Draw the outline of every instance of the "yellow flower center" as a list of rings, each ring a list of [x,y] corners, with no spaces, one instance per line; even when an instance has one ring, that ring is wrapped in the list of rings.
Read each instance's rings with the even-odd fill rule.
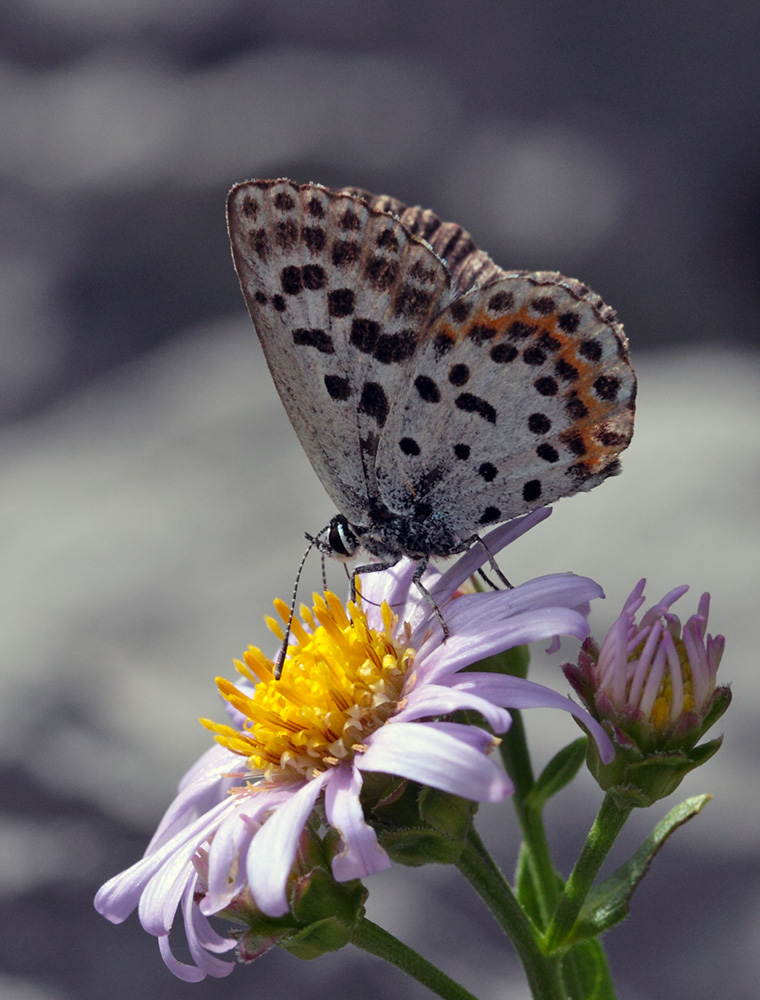
[[[314,594],[314,609],[300,608],[306,627],[294,618],[291,628],[291,640],[280,680],[274,680],[274,663],[255,647],[249,647],[244,656],[245,663],[234,661],[239,672],[256,685],[252,695],[242,692],[226,679],[216,678],[221,695],[246,718],[242,731],[202,718],[200,723],[216,734],[216,740],[231,751],[246,757],[250,770],[262,772],[268,781],[310,778],[361,751],[364,739],[385,723],[397,708],[408,672],[414,661],[414,650],[399,645],[392,635],[398,619],[385,602],[382,606],[383,632],[369,628],[365,614],[352,602],[345,609],[337,597],[328,591],[323,598]],[[267,623],[281,642],[285,636],[279,622],[268,617]],[[284,622],[288,621],[288,607],[281,601],[275,601],[275,607]]]
[[[673,717],[673,707],[674,691],[671,672],[668,668],[663,676],[657,696],[652,707],[651,716],[653,725],[656,730],[660,731],[666,727]],[[692,674],[687,652],[682,639],[674,636],[674,642],[677,652],[681,671],[682,685],[681,704],[676,706],[676,718],[694,710],[694,694]]]

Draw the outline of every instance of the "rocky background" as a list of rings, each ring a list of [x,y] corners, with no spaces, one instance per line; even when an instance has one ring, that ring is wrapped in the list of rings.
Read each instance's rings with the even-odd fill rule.
[[[96,915],[91,902],[97,885],[138,858],[183,772],[209,742],[195,718],[220,713],[213,681],[249,643],[268,643],[263,621],[274,595],[289,596],[305,532],[321,528],[333,512],[285,417],[249,324],[231,264],[224,223],[224,197],[231,183],[253,176],[284,176],[386,192],[462,223],[502,266],[557,270],[583,279],[616,307],[628,331],[641,385],[638,427],[621,476],[588,495],[560,502],[552,518],[503,555],[511,580],[567,569],[599,579],[609,598],[593,610],[594,633],[601,637],[641,575],[652,601],[682,581],[693,585],[677,609],[687,618],[705,588],[713,593],[711,631],[727,634],[722,680],[734,682],[735,703],[719,725],[727,740],[719,756],[682,786],[683,794],[713,791],[713,803],[667,844],[635,898],[631,918],[606,938],[621,1000],[754,999],[758,980],[758,675],[754,633],[760,577],[758,334],[760,231],[760,7],[735,0],[717,6],[673,0],[666,5],[428,0],[394,3],[125,0],[9,0],[0,10],[0,650],[0,995],[11,1000],[298,997],[429,995],[385,966],[350,948],[307,965],[277,951],[224,980],[190,986],[173,979],[135,917],[117,929]],[[371,916],[440,964],[483,1000],[527,997],[519,968],[479,901],[446,869],[394,870],[371,879]],[[573,862],[600,798],[597,787],[585,776],[551,810],[553,844],[563,871]],[[509,871],[518,839],[507,809],[484,807],[478,817],[486,838]],[[534,712],[529,722],[539,764],[576,734],[571,720]],[[612,864],[631,853],[674,800],[632,817]],[[565,688],[557,664],[536,651],[536,678]]]

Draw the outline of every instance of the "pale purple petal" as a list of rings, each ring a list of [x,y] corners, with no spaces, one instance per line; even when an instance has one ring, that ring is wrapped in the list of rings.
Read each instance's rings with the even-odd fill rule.
[[[224,939],[216,935],[207,934],[203,929],[209,925],[193,905],[193,897],[197,876],[189,880],[183,899],[183,915],[185,922],[186,935],[191,956],[198,963],[194,966],[179,961],[172,953],[168,933],[158,936],[159,949],[163,959],[169,970],[180,979],[186,982],[200,982],[208,975],[220,978],[228,975],[235,969],[235,963],[221,960],[209,954],[204,948],[214,944],[214,950],[223,951],[231,949],[237,942],[232,938]],[[197,923],[199,919],[203,924]]]
[[[199,905],[204,914],[211,915],[225,908],[246,885],[245,858],[253,838],[267,814],[280,806],[291,795],[291,786],[281,786],[270,789],[254,792],[242,798],[236,812],[224,822],[214,836],[208,851],[207,893]]]
[[[147,884],[176,852],[182,852],[184,857],[192,857],[197,846],[201,845],[213,834],[228,812],[235,808],[231,799],[226,798],[186,828],[181,830],[158,850],[142,859],[130,868],[111,879],[102,886],[95,897],[95,909],[113,923],[120,923],[135,909]]]
[[[641,618],[640,627],[652,624],[659,617],[665,614],[674,603],[689,590],[689,585],[681,585],[667,593],[658,603],[650,608]]]
[[[412,690],[406,698],[404,708],[393,716],[392,723],[409,722],[433,716],[449,715],[456,711],[468,709],[477,711],[484,717],[495,732],[505,732],[509,727],[512,719],[505,710],[471,692],[460,691],[452,687],[432,684],[425,684],[416,689]]]
[[[347,767],[337,767],[325,789],[325,809],[328,823],[340,833],[344,847],[332,860],[333,875],[338,882],[366,876],[390,867],[390,858],[378,843],[375,831],[365,820],[359,797],[363,780],[360,771]]]
[[[222,938],[216,934],[194,904],[194,893],[197,882],[197,876],[188,883],[184,897],[182,909],[187,940],[191,956],[199,968],[207,974],[219,978],[229,975],[234,969],[234,963],[222,960],[210,953],[209,949],[222,952],[235,948],[236,942],[234,938]]]
[[[248,883],[258,906],[266,914],[275,917],[284,915],[289,909],[286,891],[286,885],[295,857],[302,830],[323,787],[335,771],[329,770],[305,783],[270,816],[255,836],[248,853],[247,864]]]
[[[475,635],[452,634],[445,644],[439,644],[425,657],[421,651],[416,671],[420,679],[427,683],[441,680],[465,667],[486,657],[516,646],[543,640],[557,634],[574,636],[582,641],[588,633],[588,623],[584,616],[569,608],[550,608],[518,614],[503,621],[491,621]]]
[[[363,574],[360,581],[364,610],[370,627],[382,631],[384,627],[381,611],[381,606],[384,601],[388,603],[401,622],[408,621],[410,616],[414,615],[418,608],[420,617],[431,610],[423,600],[424,608],[420,607],[420,594],[412,584],[412,577],[417,565],[411,560],[404,558],[384,572]]]
[[[452,680],[452,687],[473,692],[507,708],[522,709],[543,707],[560,709],[570,713],[588,729],[598,746],[601,758],[604,763],[609,763],[614,757],[614,748],[609,738],[600,724],[587,712],[568,698],[540,684],[516,677],[498,674],[472,672]]]
[[[435,724],[418,722],[388,725],[372,734],[370,746],[365,754],[356,756],[355,766],[362,770],[375,771],[396,775],[476,801],[498,802],[504,799],[513,790],[509,780],[496,764],[470,745],[459,740],[448,731],[437,730]]]
[[[480,567],[488,563],[487,551],[483,546],[475,542],[441,577],[435,589],[434,595],[439,601],[447,599],[468,579],[475,574]],[[489,551],[494,555],[507,545],[514,541],[533,527],[550,516],[552,512],[551,508],[540,508],[520,517],[500,525],[485,536],[484,541]]]
[[[194,983],[199,982],[206,978],[206,973],[195,966],[191,966],[176,959],[171,950],[168,933],[167,935],[158,936],[158,943],[161,956],[166,966],[176,977],[185,982]],[[230,962],[231,968],[235,966]]]
[[[237,945],[237,937],[225,937],[219,934],[210,923],[206,916],[195,907],[190,905],[195,894],[200,877],[197,875],[195,883],[191,884],[188,891],[187,905],[192,915],[192,933],[198,945],[207,951],[218,953],[224,953],[229,951]],[[187,913],[185,919],[187,923]]]
[[[459,741],[465,743],[484,754],[490,754],[497,748],[501,740],[485,730],[474,725],[443,721],[437,721],[429,725],[440,732],[448,733],[453,736]],[[512,720],[510,716],[510,725]]]
[[[229,789],[240,784],[243,776],[248,772],[242,759],[217,743],[208,749],[180,781],[178,793],[163,817],[146,850],[145,856],[153,852],[178,832],[224,799]]]
[[[143,928],[150,933],[159,936],[169,932],[173,924],[177,909],[189,881],[194,879],[196,873],[192,858],[194,851],[189,853],[182,851],[169,858],[148,883],[141,896],[138,907],[138,915]]]
[[[225,908],[245,886],[245,866],[241,861],[246,855],[256,829],[254,825],[245,821],[241,813],[237,812],[220,827],[215,835],[208,853],[207,893],[199,904],[202,912],[211,915]]]

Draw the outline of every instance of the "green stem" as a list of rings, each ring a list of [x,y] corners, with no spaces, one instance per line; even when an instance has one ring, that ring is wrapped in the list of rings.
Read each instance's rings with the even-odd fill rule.
[[[539,936],[518,901],[503,874],[486,850],[474,828],[472,828],[458,864],[459,869],[477,891],[515,947],[526,974],[534,1000],[565,1000],[566,995],[562,980],[560,956],[544,954],[539,944]]]
[[[530,798],[530,792],[534,784],[534,779],[522,716],[519,711],[511,710],[512,722],[510,729],[502,739],[501,750],[504,766],[514,785],[513,805],[523,839],[526,862],[533,884],[535,896],[538,902],[542,927],[546,927],[558,901],[560,890],[559,878],[552,862],[541,809],[534,806]]]
[[[611,795],[606,794],[582,852],[574,867],[561,895],[546,935],[545,946],[551,951],[562,948],[569,936],[601,866],[632,810],[633,806],[619,806]]]
[[[476,1000],[475,996],[451,979],[412,949],[378,925],[363,917],[357,924],[352,939],[352,943],[365,951],[390,963],[421,983],[434,993],[446,1000]]]

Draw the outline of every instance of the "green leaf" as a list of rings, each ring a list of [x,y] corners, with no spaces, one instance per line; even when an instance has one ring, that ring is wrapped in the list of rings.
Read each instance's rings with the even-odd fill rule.
[[[529,850],[523,841],[520,846],[515,876],[515,889],[518,900],[532,922],[538,927],[542,926],[541,908],[536,889],[536,884],[529,861]]]
[[[583,736],[561,749],[549,762],[529,792],[527,799],[531,806],[538,809],[542,808],[548,799],[563,789],[575,776],[585,761],[587,745],[587,738]]]
[[[540,877],[531,860],[531,849],[523,840],[519,850],[515,876],[515,895],[528,916],[537,928],[545,928],[548,914],[544,914],[545,901],[543,900]],[[555,869],[554,874],[557,886],[557,893],[561,892],[564,886],[564,879]]]
[[[590,892],[569,940],[576,941],[594,937],[615,925],[628,915],[631,896],[647,872],[655,856],[672,833],[680,826],[699,813],[710,799],[711,795],[701,795],[687,799],[674,808],[657,824],[652,833],[628,861],[617,869],[612,875]]]
[[[599,941],[595,939],[589,939],[576,944],[566,958],[566,962],[573,961],[575,969],[574,981],[578,985],[575,994],[579,1000],[615,1000],[614,984],[611,977],[607,960],[604,950]]]

